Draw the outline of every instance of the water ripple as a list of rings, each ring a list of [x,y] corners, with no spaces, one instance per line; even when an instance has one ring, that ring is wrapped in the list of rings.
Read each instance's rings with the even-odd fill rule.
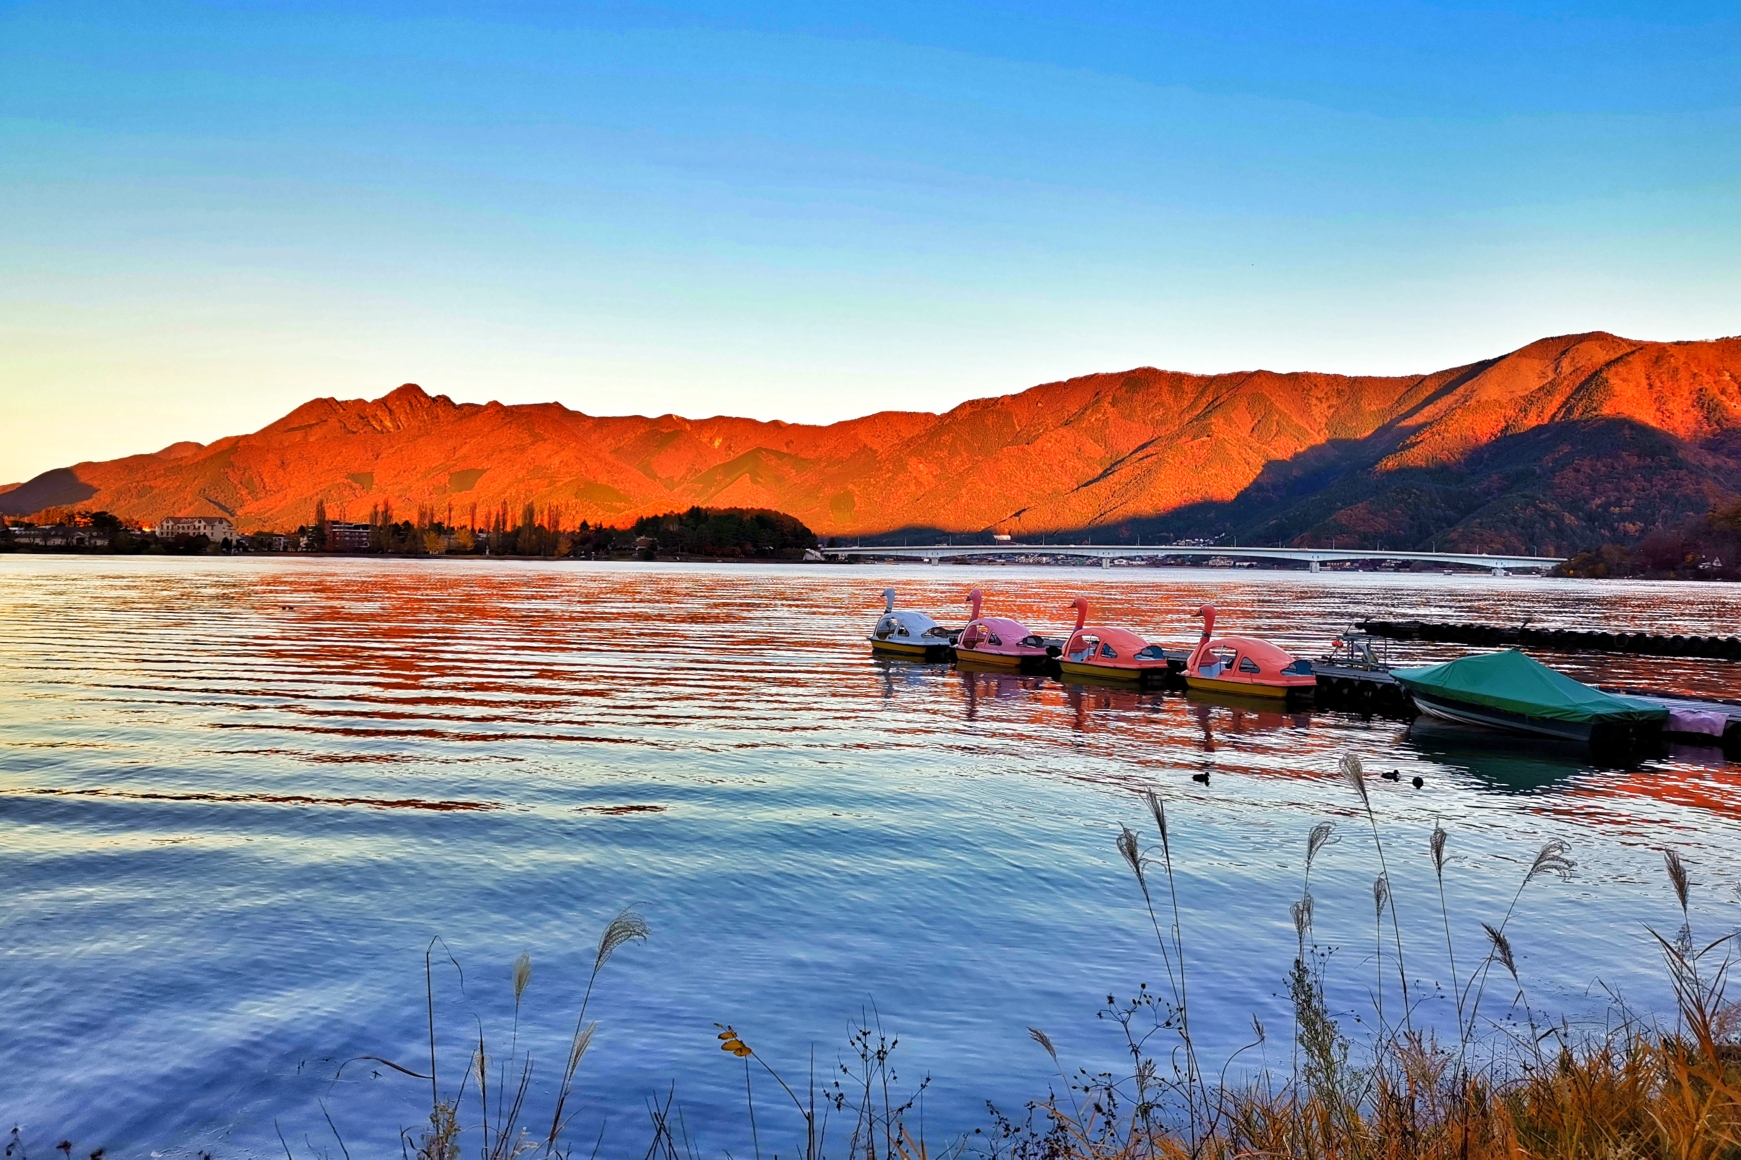
[[[1132,569],[618,566],[489,561],[208,560],[0,557],[0,568],[0,987],[12,1017],[0,1042],[0,1108],[45,1155],[65,1135],[88,1151],[282,1155],[274,1122],[300,1140],[324,1129],[323,1100],[353,1148],[397,1149],[399,1128],[420,1121],[417,1085],[335,1071],[343,1058],[426,1053],[422,953],[438,935],[466,972],[438,980],[436,1004],[452,1042],[512,1017],[507,970],[522,949],[537,963],[520,1032],[540,1060],[560,1059],[602,922],[628,902],[648,915],[654,938],[613,958],[595,1002],[603,1023],[581,1094],[583,1123],[608,1118],[610,1155],[646,1149],[634,1116],[644,1096],[674,1081],[702,1151],[747,1149],[740,1072],[721,1064],[711,1025],[731,1021],[780,1061],[830,1060],[850,1021],[874,1005],[917,1074],[932,1073],[926,1122],[941,1131],[981,1124],[986,1098],[1017,1108],[1054,1078],[1025,1028],[1043,1025],[1065,1058],[1099,1071],[1119,1058],[1093,1014],[1098,1000],[1156,978],[1145,917],[1111,837],[1147,816],[1136,795],[1153,788],[1167,801],[1198,1025],[1212,1053],[1242,1043],[1253,1015],[1278,1028],[1305,833],[1329,819],[1346,834],[1314,867],[1318,934],[1337,950],[1329,983],[1337,1011],[1370,1009],[1373,846],[1335,762],[1348,749],[1399,778],[1369,782],[1400,911],[1423,992],[1448,977],[1426,837],[1440,823],[1452,833],[1445,885],[1457,941],[1472,949],[1543,840],[1573,843],[1574,882],[1531,884],[1512,930],[1532,999],[1573,1020],[1601,1020],[1610,991],[1648,1014],[1668,1001],[1645,924],[1679,923],[1659,851],[1673,845],[1695,870],[1694,925],[1714,936],[1741,920],[1741,770],[1712,749],[1680,748],[1631,768],[1598,768],[1582,754],[1335,712],[1286,713],[1201,699],[871,659],[863,638],[885,587],[955,623],[967,588],[983,587],[997,611],[1056,632],[1084,593],[1102,618],[1177,646],[1195,637],[1191,609],[1213,598],[1225,624],[1314,656],[1360,615],[1730,635],[1740,609],[1728,586]],[[1741,697],[1741,665],[1678,659],[1543,656],[1587,679]],[[1458,656],[1456,646],[1396,642],[1399,664]]]

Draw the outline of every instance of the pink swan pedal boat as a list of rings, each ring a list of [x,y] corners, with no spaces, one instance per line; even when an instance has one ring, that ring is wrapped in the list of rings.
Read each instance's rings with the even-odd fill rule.
[[[1060,672],[1066,677],[1133,682],[1166,675],[1172,667],[1160,644],[1151,644],[1135,633],[1122,628],[1086,624],[1089,604],[1085,598],[1079,597],[1072,603],[1078,614],[1075,625],[1059,659]]]
[[[1232,636],[1212,639],[1216,613],[1214,605],[1204,605],[1196,611],[1205,621],[1201,637],[1185,664],[1185,681],[1189,689],[1247,696],[1282,699],[1309,695],[1316,687],[1316,679],[1309,661],[1295,657],[1270,642],[1250,637]]]
[[[923,661],[946,661],[949,657],[952,640],[950,631],[937,623],[924,613],[895,609],[895,589],[884,589],[885,608],[870,636],[872,653]]]
[[[971,606],[971,619],[958,636],[955,645],[957,662],[1027,671],[1034,671],[1045,668],[1056,651],[1020,622],[1007,618],[982,616],[983,593],[977,588],[968,593],[966,600]]]

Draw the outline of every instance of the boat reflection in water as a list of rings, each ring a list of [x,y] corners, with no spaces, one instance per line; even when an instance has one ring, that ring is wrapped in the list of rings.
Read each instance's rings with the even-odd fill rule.
[[[1044,677],[1023,675],[1006,668],[975,669],[969,665],[957,665],[957,675],[961,685],[967,720],[976,720],[981,701],[1014,701],[1029,697],[1042,689],[1046,682]]]
[[[900,692],[919,689],[934,681],[947,670],[947,662],[928,662],[921,659],[889,656],[872,656],[872,667],[880,674],[882,685],[882,697],[885,702],[891,700]]]
[[[545,1057],[569,1048],[561,1007],[617,906],[643,899],[655,937],[614,959],[601,1014],[632,1019],[631,1049],[605,1044],[579,1123],[620,1124],[622,1093],[680,1088],[701,1152],[750,1154],[742,1084],[705,1033],[723,1007],[771,1058],[798,1061],[873,1002],[897,1016],[914,1066],[939,1074],[925,1104],[927,1129],[949,1137],[984,1125],[986,1100],[1016,1106],[1044,1091],[1050,1071],[1023,1025],[1047,1026],[1085,1064],[1116,1050],[1091,1020],[1097,994],[1154,977],[1146,913],[1112,845],[1119,826],[1147,816],[1136,791],[1168,795],[1185,928],[1240,968],[1193,992],[1193,1036],[1218,1061],[1247,1044],[1251,1019],[1289,1017],[1277,985],[1298,953],[1299,854],[1312,827],[1355,808],[1337,758],[1361,755],[1403,898],[1439,910],[1425,839],[1442,818],[1459,866],[1444,876],[1447,910],[1477,928],[1514,888],[1516,864],[1549,837],[1573,843],[1580,883],[1531,886],[1513,929],[1543,1010],[1596,1025],[1608,1009],[1594,976],[1654,1017],[1675,1010],[1645,923],[1680,916],[1660,877],[1665,846],[1693,865],[1698,929],[1728,928],[1741,869],[1741,766],[1716,767],[1714,749],[1608,770],[1526,739],[1453,737],[1373,716],[1037,679],[869,657],[868,634],[897,582],[901,609],[955,609],[967,576],[999,583],[1000,612],[1039,625],[1081,593],[1113,624],[1150,624],[1157,610],[1219,601],[1253,637],[1315,656],[1336,626],[1371,610],[1465,621],[1728,635],[1736,606],[1717,586],[1171,569],[948,569],[441,560],[0,556],[0,797],[6,816],[0,986],[20,1034],[0,1037],[8,1109],[75,1140],[141,1141],[189,1152],[215,1138],[240,1154],[278,1153],[281,1135],[340,1120],[353,1155],[397,1149],[414,1091],[312,1061],[419,1042],[428,1031],[423,955],[438,929],[467,970],[502,979],[519,948],[540,964],[521,1031]],[[1615,656],[1551,662],[1581,680],[1741,699],[1741,667],[1721,662]],[[1323,937],[1357,948],[1372,919],[1365,886],[1381,868],[1368,841],[1325,851]],[[447,983],[454,1020],[511,1018],[496,984],[465,992]],[[1397,640],[1392,663],[1420,667],[1456,658],[1455,646]],[[1345,961],[1330,968],[1342,1002],[1359,1002],[1371,965]],[[1416,1026],[1455,1027],[1454,1002],[1427,998]],[[1422,938],[1408,960],[1426,981],[1450,979]],[[91,1058],[128,1060],[125,1099]]]
[[[1055,730],[1107,738],[1106,756],[1147,777],[1153,760],[1166,754],[1205,753],[1237,759],[1242,752],[1297,755],[1280,767],[1266,763],[1246,771],[1266,779],[1319,779],[1336,748],[1351,744],[1342,734],[1355,722],[1384,725],[1373,717],[1295,706],[1276,698],[1213,690],[1141,689],[1131,684],[1023,674],[1008,668],[977,665],[965,654],[956,665],[876,658],[885,702],[912,695],[934,704],[945,678],[959,687],[960,721],[996,721],[1005,739],[1038,745]],[[1689,808],[1724,817],[1741,817],[1741,766],[1725,760],[1720,748],[1678,744],[1662,749],[1592,753],[1587,743],[1466,726],[1424,715],[1411,722],[1391,721],[1383,743],[1370,736],[1353,744],[1391,748],[1398,779],[1405,787],[1418,775],[1434,790],[1454,782],[1492,794],[1604,800],[1604,812],[1628,819],[1652,815],[1663,807]]]
[[[1223,737],[1241,736],[1286,729],[1305,730],[1311,728],[1311,714],[1305,711],[1285,712],[1276,698],[1194,689],[1186,697],[1191,715],[1201,732],[1203,750],[1213,752],[1216,748],[1217,731]]]
[[[1448,773],[1471,775],[1499,792],[1531,792],[1567,785],[1576,777],[1591,770],[1591,753],[1587,743],[1542,737],[1525,738],[1495,730],[1480,730],[1424,716],[1414,719],[1403,736],[1403,747],[1412,750],[1420,760],[1442,767]]]
[[[1438,766],[1449,776],[1474,779],[1487,793],[1537,796],[1547,812],[1576,819],[1581,824],[1633,829],[1648,820],[1665,821],[1683,810],[1704,818],[1741,818],[1741,767],[1724,760],[1720,750],[1704,747],[1672,745],[1663,756],[1632,758],[1627,764],[1603,763],[1581,742],[1531,738],[1525,745],[1514,735],[1455,727],[1423,717],[1416,720],[1401,740],[1401,747],[1425,763]]]
[[[1092,682],[1061,681],[1064,706],[1068,710],[1070,731],[1074,733],[1090,733],[1114,730],[1125,732],[1131,725],[1136,735],[1141,736],[1149,720],[1166,712],[1167,700],[1158,692],[1141,691],[1130,684],[1104,684]]]

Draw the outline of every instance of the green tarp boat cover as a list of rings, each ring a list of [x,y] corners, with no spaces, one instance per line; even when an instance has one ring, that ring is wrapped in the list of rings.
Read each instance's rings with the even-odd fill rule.
[[[1606,721],[1644,721],[1666,718],[1667,708],[1639,699],[1608,694],[1579,682],[1514,650],[1468,657],[1429,667],[1391,670],[1391,675],[1412,692],[1552,720],[1583,723]]]

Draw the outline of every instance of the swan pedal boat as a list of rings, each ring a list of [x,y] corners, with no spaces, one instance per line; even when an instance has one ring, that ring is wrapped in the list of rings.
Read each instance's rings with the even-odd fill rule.
[[[869,638],[873,652],[905,659],[940,662],[950,660],[954,634],[923,613],[909,610],[895,610],[895,589],[884,589],[885,608]]]
[[[1151,644],[1135,633],[1125,629],[1108,626],[1087,626],[1088,601],[1079,596],[1072,604],[1077,612],[1076,622],[1058,661],[1062,676],[1099,681],[1137,682],[1169,673],[1174,665],[1160,644]]]
[[[1243,636],[1213,637],[1216,609],[1206,604],[1196,611],[1206,621],[1201,638],[1185,664],[1185,681],[1189,689],[1250,697],[1285,699],[1310,695],[1316,688],[1317,680],[1309,661],[1295,657],[1268,641]]]
[[[1057,645],[1051,646],[1021,623],[1009,618],[982,616],[983,592],[974,588],[965,598],[972,608],[971,619],[956,638],[955,653],[957,663],[1030,672],[1044,671],[1057,653]]]

